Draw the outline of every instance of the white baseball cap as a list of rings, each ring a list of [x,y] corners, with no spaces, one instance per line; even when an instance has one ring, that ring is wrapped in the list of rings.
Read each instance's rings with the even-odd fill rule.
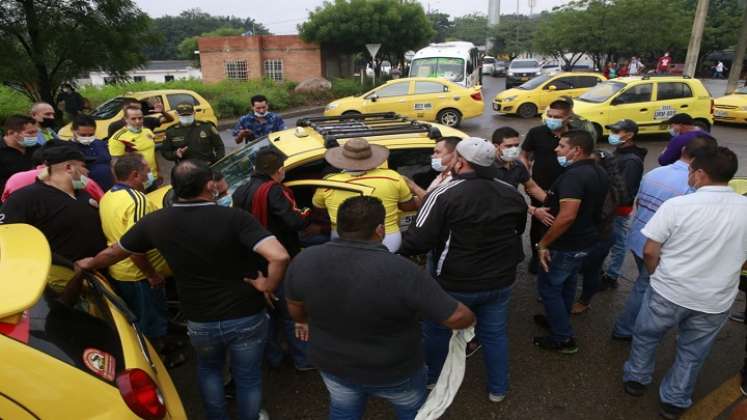
[[[467,161],[474,169],[478,176],[486,178],[495,178],[497,175],[497,167],[494,165],[496,156],[496,149],[494,145],[484,139],[475,137],[470,137],[460,141],[456,147],[457,153]]]

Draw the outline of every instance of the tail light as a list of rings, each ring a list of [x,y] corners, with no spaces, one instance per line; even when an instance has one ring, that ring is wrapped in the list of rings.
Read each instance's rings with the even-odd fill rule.
[[[126,404],[135,414],[144,419],[149,420],[160,420],[165,416],[166,412],[163,398],[156,384],[146,372],[140,369],[135,368],[126,370],[119,374],[116,379],[118,388]]]
[[[712,116],[714,112],[714,107],[715,103],[713,99],[711,99],[710,102],[710,112]]]
[[[477,101],[482,101],[482,98],[481,91],[477,91],[469,96],[471,97],[471,98]]]

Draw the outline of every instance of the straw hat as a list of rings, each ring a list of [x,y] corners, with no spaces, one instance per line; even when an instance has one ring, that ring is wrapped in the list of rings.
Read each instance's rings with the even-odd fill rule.
[[[362,138],[352,138],[341,146],[335,147],[328,150],[325,154],[325,160],[333,166],[339,169],[361,171],[375,169],[388,159],[389,153],[388,149],[379,145],[372,145],[366,140]]]

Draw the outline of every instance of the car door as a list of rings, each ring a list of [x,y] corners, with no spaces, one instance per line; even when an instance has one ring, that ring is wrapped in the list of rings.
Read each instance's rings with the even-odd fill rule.
[[[667,128],[664,122],[677,113],[691,113],[689,108],[693,105],[694,97],[693,92],[688,84],[683,82],[668,82],[658,81],[656,88],[656,104],[654,118],[659,123],[658,130],[664,132]]]
[[[441,82],[435,81],[415,81],[412,99],[412,108],[409,112],[413,113],[413,118],[430,121],[435,120],[437,111],[443,108],[443,103],[448,101],[449,97],[449,87]]]
[[[411,82],[408,80],[404,80],[385,85],[371,93],[364,98],[364,102],[363,109],[365,113],[388,112],[395,112],[410,117],[414,116],[414,112],[412,112],[412,97],[409,95]]]
[[[546,109],[549,105],[551,103],[562,96],[572,96],[576,90],[575,87],[575,76],[564,76],[554,78],[544,84],[539,95],[539,100],[538,109],[542,110]]]
[[[623,89],[610,101],[610,105],[605,125],[613,123],[623,119],[630,119],[636,122],[639,126],[639,133],[654,132],[658,130],[658,123],[654,118],[655,108],[653,98],[654,82],[646,82],[629,86]]]

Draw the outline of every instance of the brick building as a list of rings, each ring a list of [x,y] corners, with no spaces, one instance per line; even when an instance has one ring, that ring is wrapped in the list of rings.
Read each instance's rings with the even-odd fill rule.
[[[319,45],[302,41],[297,35],[264,35],[258,36],[202,37],[198,39],[198,47],[203,80],[208,83],[224,80],[244,80],[262,78],[300,82],[308,78],[324,76],[322,53]]]

